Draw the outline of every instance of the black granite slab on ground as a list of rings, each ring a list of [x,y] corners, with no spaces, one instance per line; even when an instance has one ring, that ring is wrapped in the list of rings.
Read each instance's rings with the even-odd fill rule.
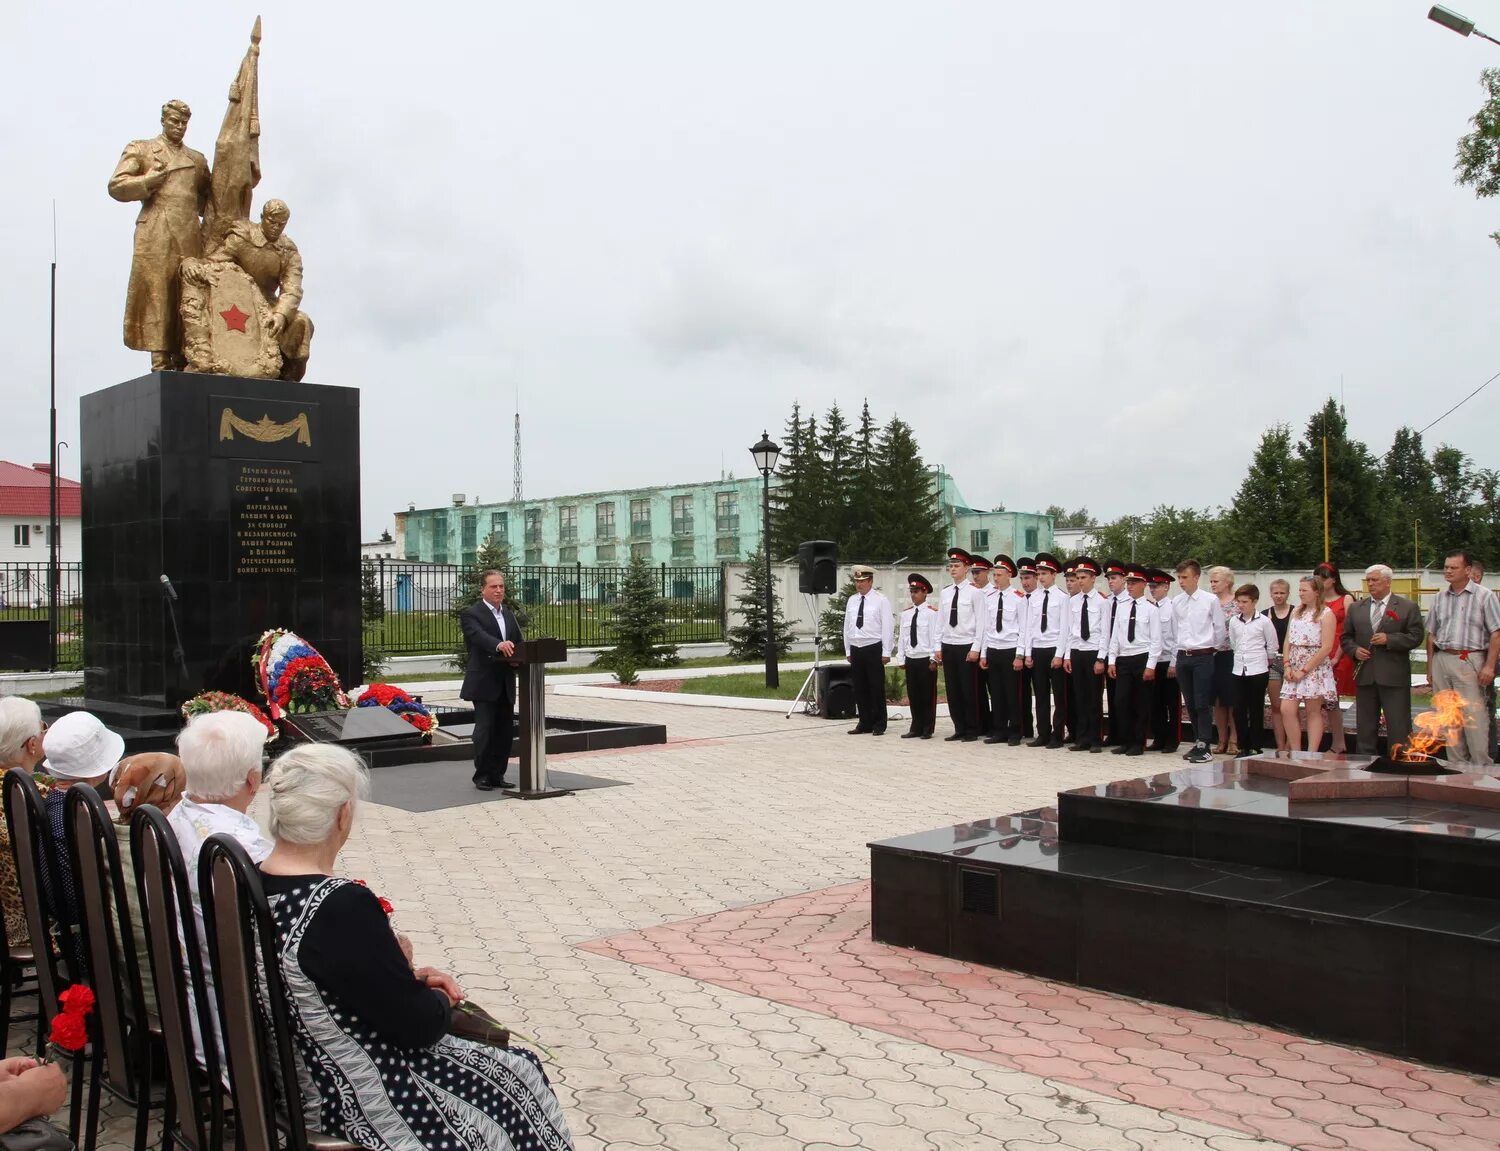
[[[872,929],[875,940],[1252,1021],[1486,1074],[1500,1073],[1500,1050],[1493,1042],[1500,1017],[1500,826],[1496,811],[1419,801],[1379,799],[1292,803],[1284,783],[1223,762],[1061,793],[1057,805],[871,843]]]
[[[426,762],[391,764],[371,773],[372,802],[416,813],[421,813],[519,798],[515,790],[518,767],[512,763],[509,772],[510,788],[480,792],[472,783],[472,765],[467,762]],[[569,791],[581,791],[627,785],[621,781],[553,769],[549,773],[550,786]]]

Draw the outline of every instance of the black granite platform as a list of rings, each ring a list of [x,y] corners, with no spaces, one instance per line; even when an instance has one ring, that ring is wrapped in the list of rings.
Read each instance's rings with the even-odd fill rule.
[[[1288,801],[1286,781],[1251,775],[1237,764],[1221,763],[1066,792],[1051,806],[871,844],[873,936],[877,941],[1248,1020],[1486,1074],[1500,1071],[1500,817],[1500,812],[1411,800]]]

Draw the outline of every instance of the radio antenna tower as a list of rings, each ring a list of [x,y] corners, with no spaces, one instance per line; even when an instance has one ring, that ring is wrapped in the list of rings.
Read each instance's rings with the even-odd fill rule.
[[[513,501],[520,502],[523,498],[521,425],[518,400],[514,420],[513,471]]]

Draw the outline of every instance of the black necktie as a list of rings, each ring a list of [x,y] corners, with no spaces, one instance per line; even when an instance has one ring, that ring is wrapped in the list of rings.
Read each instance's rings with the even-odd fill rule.
[[[856,621],[856,628],[863,628],[864,622],[865,595],[861,595]]]
[[[1086,594],[1081,605],[1081,619],[1080,634],[1081,640],[1086,641],[1090,638],[1090,634],[1089,605],[1088,601],[1091,596]]]
[[[921,609],[915,606],[912,610],[912,614],[910,638],[910,645],[915,648],[918,644],[918,614]]]
[[[1003,631],[1003,608],[1004,598],[1007,593],[1002,591],[997,597],[997,612],[995,622],[995,629],[997,633]]]
[[[1112,603],[1111,625],[1110,630],[1112,635],[1117,624],[1117,619],[1119,602],[1116,597],[1112,597]]]
[[[1136,614],[1136,603],[1132,601],[1132,605],[1128,621],[1127,634],[1127,642],[1135,642]]]
[[[1042,589],[1042,596],[1043,594],[1041,617],[1041,631],[1044,636],[1048,628],[1048,611],[1050,596],[1050,589]]]
[[[949,618],[949,626],[956,628],[958,625],[958,602],[961,589],[960,585],[956,584],[953,587],[953,596],[950,609]]]

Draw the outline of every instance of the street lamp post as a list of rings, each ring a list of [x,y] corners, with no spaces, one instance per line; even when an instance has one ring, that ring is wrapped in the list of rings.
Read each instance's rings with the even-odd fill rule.
[[[1440,5],[1433,5],[1428,14],[1429,19],[1463,36],[1475,35],[1500,45],[1500,40],[1477,29],[1473,21]]]
[[[754,462],[763,479],[763,522],[762,543],[765,565],[765,686],[773,689],[779,687],[779,674],[774,623],[774,585],[771,572],[769,479],[776,466],[780,450],[779,445],[770,440],[764,430],[761,440],[750,448]]]

